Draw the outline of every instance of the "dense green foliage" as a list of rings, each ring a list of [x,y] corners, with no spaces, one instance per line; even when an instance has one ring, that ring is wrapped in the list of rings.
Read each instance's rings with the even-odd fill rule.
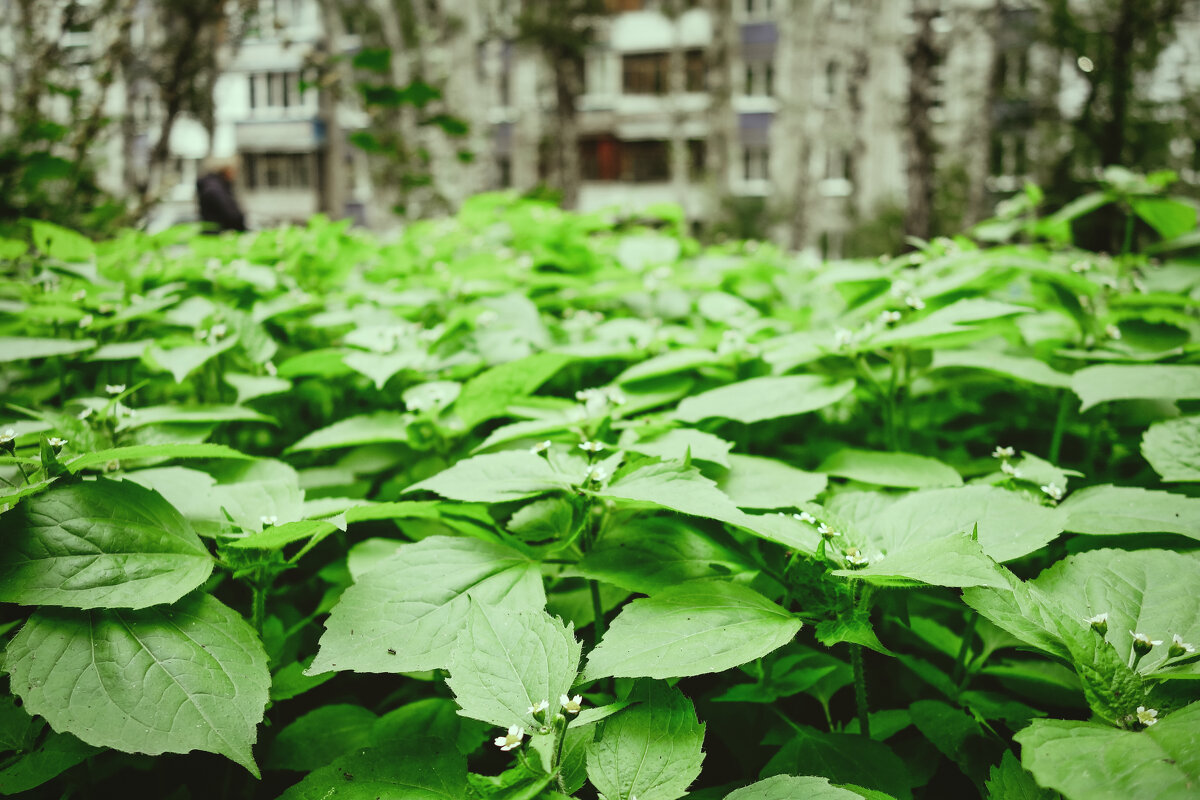
[[[737,800],[946,797],[1190,798],[1200,787],[1200,559],[1200,372],[1196,209],[1161,196],[1164,182],[1114,173],[1109,188],[1044,217],[1033,189],[969,238],[934,241],[899,259],[820,263],[747,242],[702,249],[669,217],[632,223],[500,195],[477,196],[452,220],[416,224],[389,242],[326,221],[235,238],[129,232],[100,244],[39,221],[24,240],[0,240],[0,387],[6,402],[0,429],[0,597],[6,604],[0,793],[50,797],[579,798]],[[1073,219],[1107,206],[1128,218],[1123,255],[1089,254],[1070,245]]]

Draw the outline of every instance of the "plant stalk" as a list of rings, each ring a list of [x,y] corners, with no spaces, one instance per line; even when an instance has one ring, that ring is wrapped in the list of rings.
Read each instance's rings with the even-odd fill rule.
[[[870,739],[870,726],[862,645],[850,644],[851,664],[852,666],[857,714],[860,724],[860,733]]]

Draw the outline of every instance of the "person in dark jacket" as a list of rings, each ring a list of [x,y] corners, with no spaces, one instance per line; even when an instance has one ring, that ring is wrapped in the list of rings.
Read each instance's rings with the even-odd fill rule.
[[[207,223],[209,228],[215,227],[214,233],[228,230],[239,231],[247,231],[244,216],[233,193],[232,185],[236,177],[236,162],[230,160],[210,161],[208,172],[197,181],[197,195],[200,219]]]

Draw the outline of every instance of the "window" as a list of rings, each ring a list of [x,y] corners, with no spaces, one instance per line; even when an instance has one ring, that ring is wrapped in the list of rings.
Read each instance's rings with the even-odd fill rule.
[[[769,176],[769,149],[765,146],[744,146],[743,151],[743,180],[766,180]]]
[[[512,186],[512,164],[510,156],[498,156],[496,163],[498,184],[500,188],[507,188]]]
[[[702,179],[706,173],[706,142],[701,139],[692,139],[687,142],[689,166],[689,178],[693,181],[697,181]]]
[[[665,181],[669,179],[669,149],[667,141],[632,141],[620,143],[620,177],[623,182],[650,182]]]
[[[256,108],[256,92],[257,76],[253,74],[248,75],[249,103],[249,107],[252,109]]]
[[[306,153],[257,153],[243,155],[245,183],[248,189],[284,189],[309,188],[313,186],[311,172],[310,155]]]
[[[685,90],[689,92],[704,92],[707,87],[707,66],[703,49],[695,49],[685,52]]]
[[[580,142],[580,152],[582,176],[586,181],[615,181],[621,178],[620,142],[610,135],[591,137],[583,137]]]
[[[626,54],[622,60],[622,82],[623,92],[627,94],[662,94],[666,91],[667,53]]]
[[[748,96],[774,96],[774,68],[772,61],[759,60],[757,61],[748,61],[745,66],[745,80],[744,93]]]
[[[1027,143],[1023,135],[1015,132],[998,132],[993,134],[989,143],[989,172],[992,177],[1018,177],[1026,175],[1029,169]]]
[[[835,101],[839,93],[840,83],[840,65],[835,61],[829,61],[826,65],[823,84],[823,96],[825,100],[830,102]]]
[[[305,98],[300,89],[300,72],[279,72],[273,73],[252,74],[248,76],[249,96],[250,109],[269,108],[293,108],[303,106]]]

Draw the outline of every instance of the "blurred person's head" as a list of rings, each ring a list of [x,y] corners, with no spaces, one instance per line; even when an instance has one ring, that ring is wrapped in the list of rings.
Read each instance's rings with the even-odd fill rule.
[[[238,164],[236,158],[230,157],[210,157],[205,162],[205,169],[206,173],[222,175],[221,176],[231,183],[235,182],[238,171]]]

